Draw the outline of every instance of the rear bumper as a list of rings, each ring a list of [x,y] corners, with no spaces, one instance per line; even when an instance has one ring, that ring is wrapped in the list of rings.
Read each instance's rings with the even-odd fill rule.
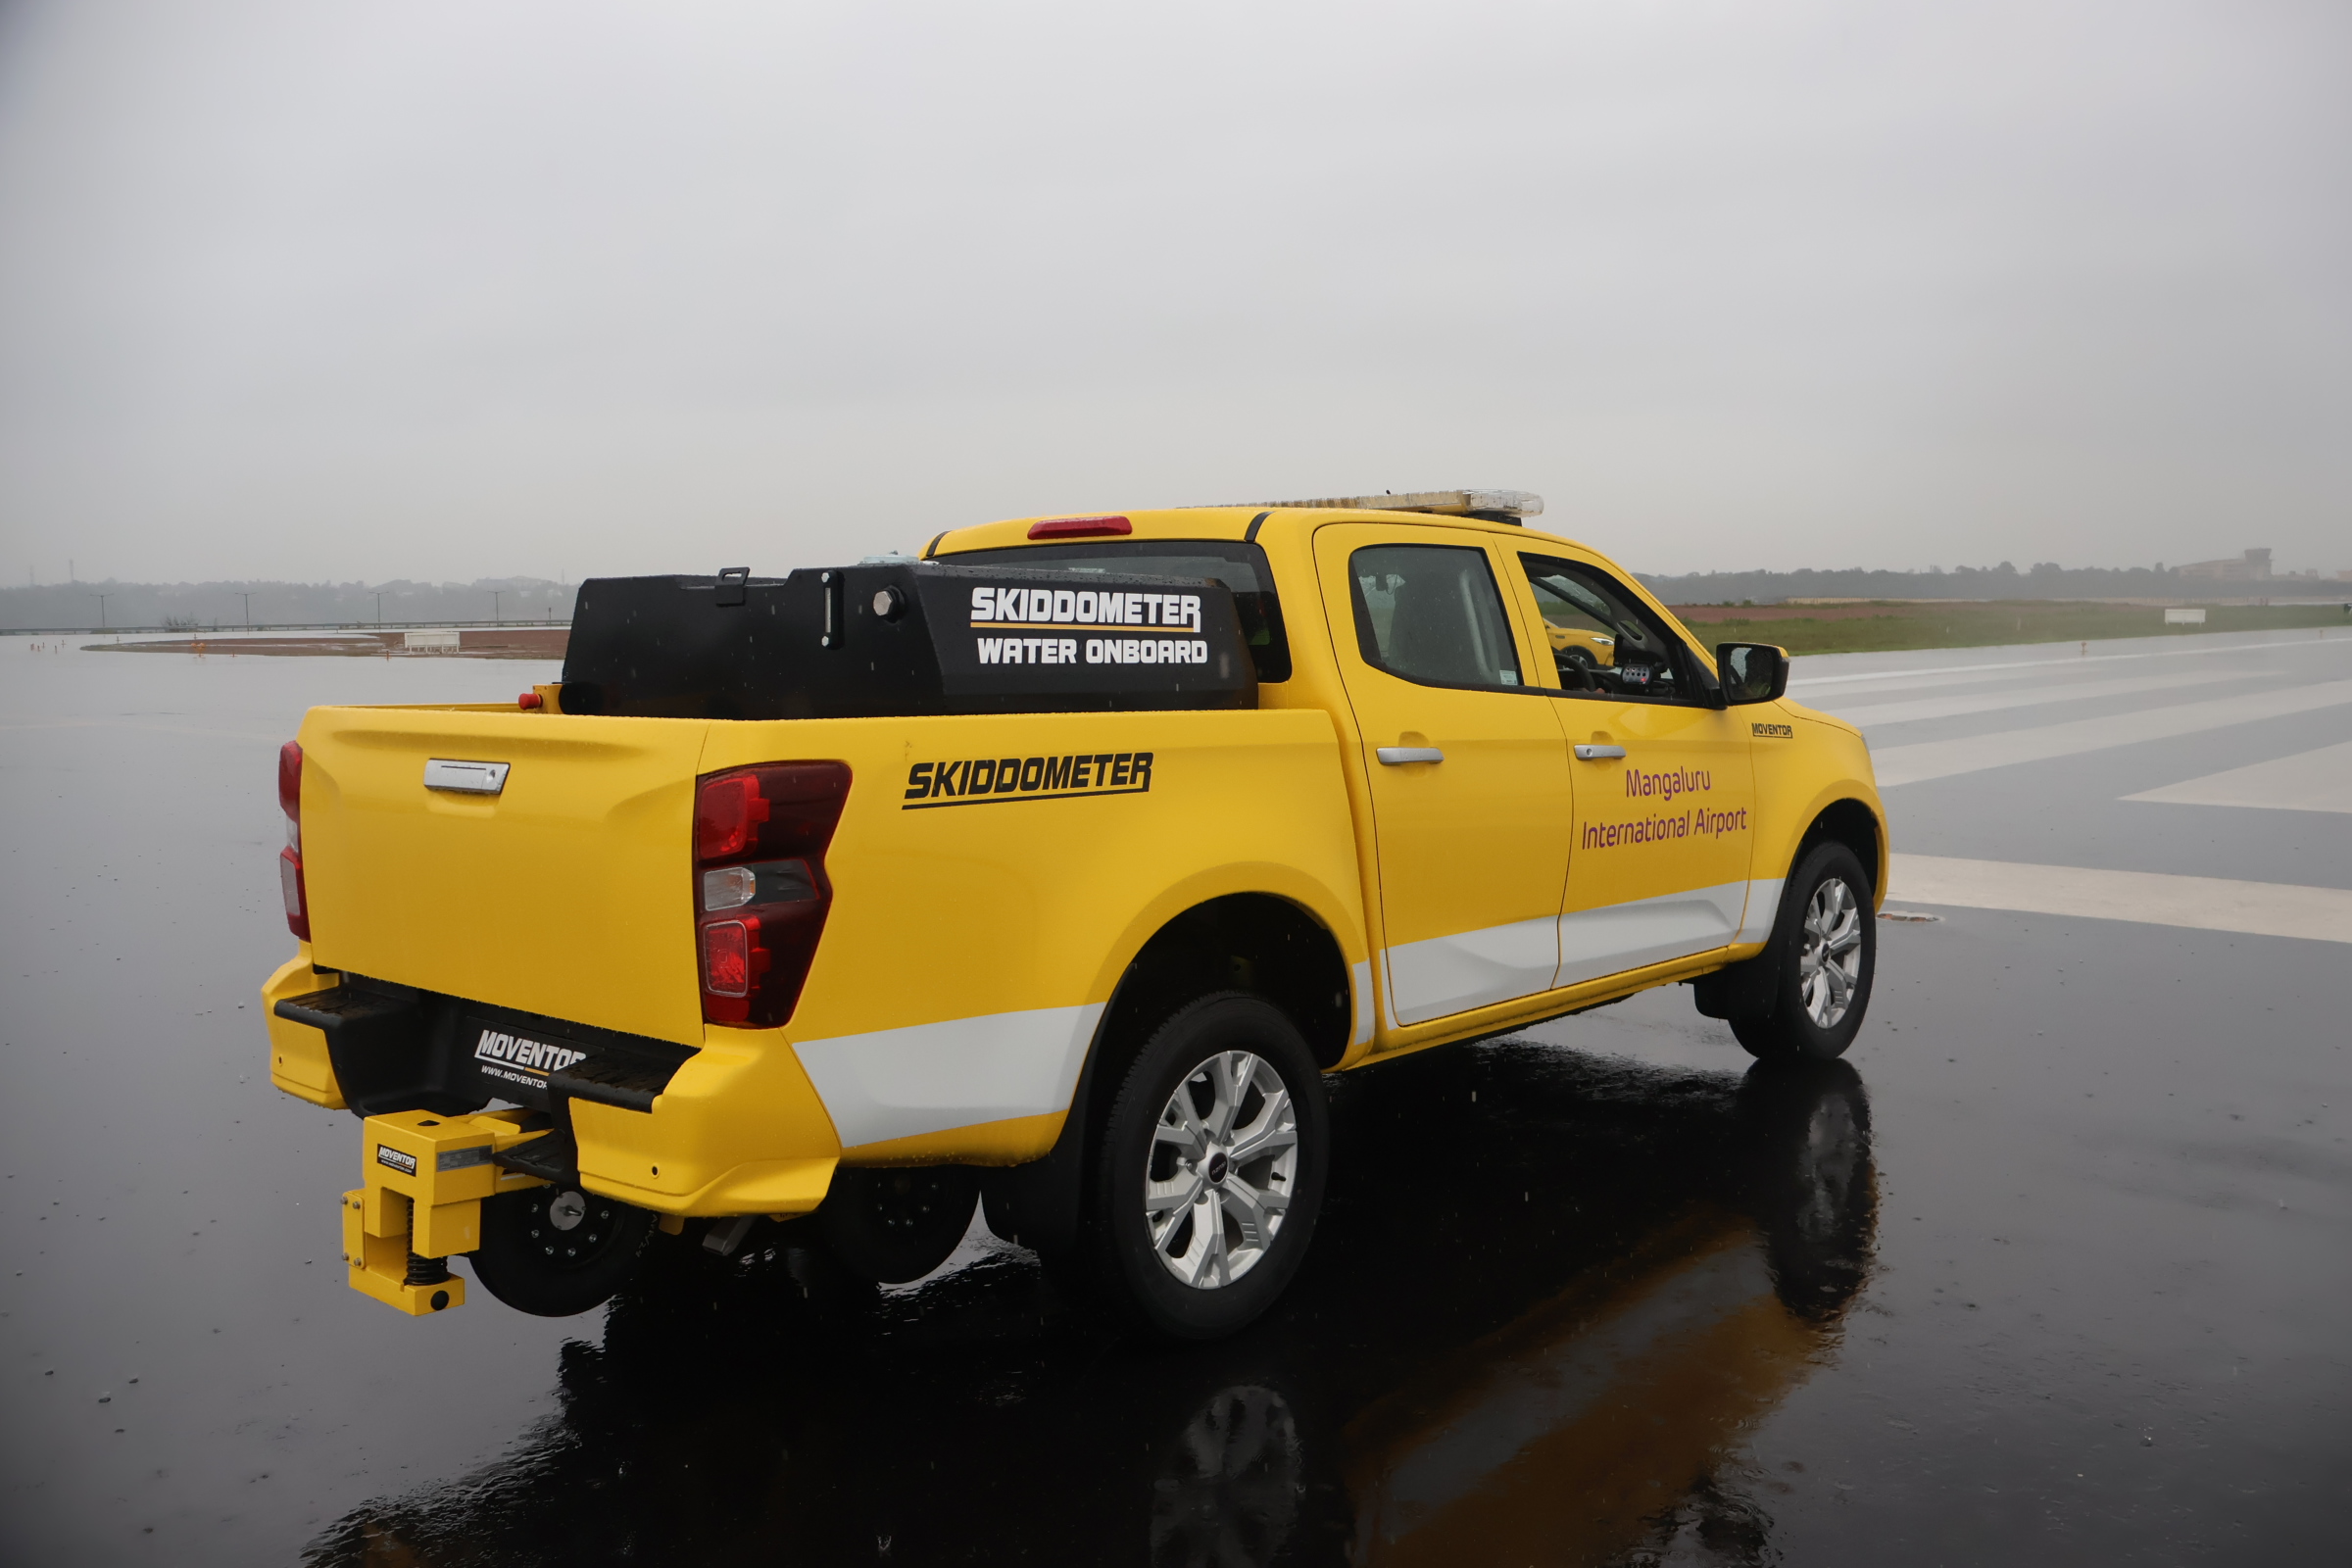
[[[276,972],[266,987],[273,1084],[300,1099],[368,1117],[415,1111],[462,1117],[498,1101],[547,1112],[555,1125],[542,1163],[591,1190],[658,1212],[683,1216],[805,1213],[819,1205],[841,1150],[830,1119],[782,1032],[711,1028],[701,1048],[684,1047],[401,986],[311,969],[307,953]]]

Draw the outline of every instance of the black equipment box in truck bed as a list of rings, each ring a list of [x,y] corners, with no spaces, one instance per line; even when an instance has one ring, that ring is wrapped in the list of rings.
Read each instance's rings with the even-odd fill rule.
[[[767,719],[1055,711],[1248,709],[1256,706],[1256,676],[1229,589],[1213,581],[1094,571],[972,568],[901,561],[796,572],[779,580],[747,573],[590,579],[579,590],[560,699],[563,712],[659,717]]]

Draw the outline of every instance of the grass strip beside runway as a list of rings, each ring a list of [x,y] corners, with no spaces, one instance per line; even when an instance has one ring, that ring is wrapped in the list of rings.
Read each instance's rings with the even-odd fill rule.
[[[2206,634],[2352,625],[2352,584],[2345,584],[2346,603],[2287,606],[2209,605],[2203,625],[2168,626],[2163,607],[2060,601],[1891,602],[1829,606],[1673,606],[1674,612],[1707,648],[1728,640],[1777,643],[1794,655],[1856,653]],[[2314,583],[2315,590],[2329,591],[2336,585]]]

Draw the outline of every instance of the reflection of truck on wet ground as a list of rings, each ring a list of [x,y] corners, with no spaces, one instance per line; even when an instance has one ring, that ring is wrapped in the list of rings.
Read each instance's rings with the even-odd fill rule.
[[[615,1301],[599,1345],[567,1347],[556,1378],[555,1416],[495,1463],[421,1493],[356,1505],[311,1550],[320,1568],[406,1552],[417,1560],[546,1561],[552,1543],[628,1541],[647,1558],[837,1560],[957,1561],[1476,1563],[1769,1560],[1781,1483],[1826,1487],[1826,1477],[1749,1475],[1748,1451],[1777,1407],[1832,1357],[1844,1310],[1866,1281],[1877,1213],[1866,1099],[1850,1067],[1762,1064],[1746,1076],[1651,1067],[1515,1041],[1421,1058],[1335,1085],[1336,1187],[1312,1270],[1248,1336],[1179,1351],[1122,1343],[1065,1307],[1029,1260],[1007,1251],[903,1295],[860,1294],[791,1225],[760,1224],[727,1264],[680,1239]],[[715,1361],[731,1369],[715,1386],[680,1370]]]
[[[1461,492],[1356,502],[1023,520],[943,534],[924,554],[784,577],[612,579],[582,588],[563,680],[511,706],[315,709],[281,761],[287,915],[305,950],[269,981],[273,1080],[282,1090],[366,1116],[365,1180],[343,1209],[351,1284],[412,1313],[462,1301],[450,1255],[509,1303],[547,1314],[585,1310],[622,1284],[656,1224],[729,1251],[759,1217],[813,1213],[841,1258],[880,1280],[923,1274],[962,1238],[984,1187],[990,1224],[1162,1334],[1225,1333],[1263,1311],[1297,1269],[1315,1221],[1330,1156],[1323,1076],[1686,981],[1757,1055],[1838,1055],[1867,1005],[1886,836],[1860,735],[1785,700],[1786,661],[1761,644],[1703,649],[1625,573],[1579,545],[1524,527],[1533,497]]]

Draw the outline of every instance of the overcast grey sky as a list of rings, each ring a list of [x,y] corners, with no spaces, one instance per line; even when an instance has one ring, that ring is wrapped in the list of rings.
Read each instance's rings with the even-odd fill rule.
[[[2352,568],[2352,5],[2336,0],[1436,4],[507,4],[427,0],[21,0],[0,6],[0,576],[162,578],[546,575],[822,564],[998,515],[1474,484],[1540,490],[1554,525],[1642,569],[2182,561],[2273,545],[2281,567]]]

